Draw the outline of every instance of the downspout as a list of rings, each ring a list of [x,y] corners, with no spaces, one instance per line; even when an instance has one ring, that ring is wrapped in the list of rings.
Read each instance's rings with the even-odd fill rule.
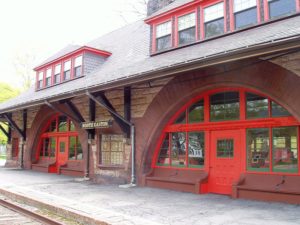
[[[23,169],[24,169],[24,139],[22,136],[21,141],[21,155],[20,159],[21,157],[20,162],[21,160],[20,164],[20,168]]]
[[[136,186],[136,182],[135,165],[135,128],[134,124],[128,121],[121,116],[117,113],[112,110],[104,104],[99,101],[88,91],[87,90],[86,95],[95,102],[102,107],[106,109],[120,119],[129,126],[130,126],[131,134],[131,151],[132,159],[131,178],[131,183],[124,186],[119,186],[122,187],[132,187]]]
[[[87,140],[88,138],[87,143],[87,154],[86,167],[85,174],[84,178],[88,179],[89,177],[89,173],[90,173],[89,169],[90,165],[90,151],[92,139],[91,138],[90,132],[88,130],[87,135],[88,136]]]

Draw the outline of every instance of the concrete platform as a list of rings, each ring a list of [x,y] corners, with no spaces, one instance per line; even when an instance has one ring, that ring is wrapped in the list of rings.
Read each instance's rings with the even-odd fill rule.
[[[300,206],[278,203],[272,203],[242,200],[233,200],[226,196],[207,194],[209,195],[201,195],[149,188],[140,188],[138,187],[126,189],[111,185],[97,185],[87,181],[81,181],[71,177],[27,171],[0,168],[0,194],[15,198],[36,206],[38,203],[42,207],[48,207],[61,213],[69,215],[87,224],[146,224],[188,224],[211,225],[259,225],[263,224],[282,225],[300,225]]]

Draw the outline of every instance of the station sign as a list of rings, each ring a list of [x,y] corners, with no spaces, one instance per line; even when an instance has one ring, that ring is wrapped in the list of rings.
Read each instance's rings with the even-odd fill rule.
[[[108,128],[112,126],[112,120],[107,120],[109,121],[96,121],[82,122],[81,124],[81,128],[84,129],[89,129],[104,128]]]

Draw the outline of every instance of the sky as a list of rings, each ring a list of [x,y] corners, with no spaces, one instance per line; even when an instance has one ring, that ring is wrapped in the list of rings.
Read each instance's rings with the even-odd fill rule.
[[[69,44],[77,44],[82,45],[104,34],[142,18],[141,14],[135,11],[144,12],[144,0],[0,0],[0,82],[5,82],[15,87],[21,87],[21,83],[16,71],[16,59],[28,55],[35,59],[32,66],[37,65]]]

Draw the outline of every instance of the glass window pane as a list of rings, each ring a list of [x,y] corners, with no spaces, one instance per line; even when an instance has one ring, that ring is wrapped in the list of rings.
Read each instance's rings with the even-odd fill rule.
[[[46,75],[47,78],[51,77],[52,73],[52,69],[50,67],[48,70],[47,68]]]
[[[60,74],[56,75],[55,74],[55,79],[54,80],[55,84],[59,83],[60,81]]]
[[[68,80],[72,77],[71,76],[70,70],[66,71],[64,73],[64,80]]]
[[[59,116],[58,121],[58,131],[61,132],[66,132],[67,130],[67,117],[65,116]]]
[[[186,133],[180,132],[176,133],[172,133],[172,148],[171,157],[172,157],[171,161],[172,166],[185,167],[186,165]]]
[[[237,12],[254,7],[257,5],[257,0],[234,0],[234,12]]]
[[[290,14],[296,12],[296,1],[294,0],[268,0],[269,8],[269,15],[271,19],[274,18],[279,17]]]
[[[194,27],[196,23],[196,20],[195,13],[190,13],[190,14],[182,16],[178,18],[178,29],[179,31],[184,30],[188,28]]]
[[[169,141],[169,134],[167,133],[165,137],[161,146],[160,151],[158,158],[157,165],[169,165],[170,163]]]
[[[247,132],[247,170],[262,171],[269,171],[270,159],[269,153],[270,151],[270,146],[269,129],[265,128],[259,128],[255,129],[248,129]]]
[[[254,94],[250,93],[246,93],[246,102],[247,100],[246,107],[246,116],[248,119],[257,118],[264,118],[268,117],[268,98]]]
[[[185,124],[186,122],[186,111],[184,111],[176,120],[174,123],[175,124]]]
[[[203,167],[205,158],[204,155],[205,154],[204,147],[205,146],[204,141],[204,132],[190,132],[192,133],[188,133],[189,139],[189,148],[188,155],[189,161],[188,163],[189,167],[193,168],[194,167]]]
[[[232,139],[224,139],[220,140],[217,140],[217,157],[222,158],[233,158],[234,156],[234,140]]]
[[[76,152],[76,138],[75,136],[71,136],[69,139],[69,159],[71,160],[75,160],[76,158],[76,154],[75,156]]]
[[[178,35],[179,40],[179,44],[185,44],[190,43],[195,41],[195,27],[191,27],[193,28],[184,29],[186,30],[179,31]]]
[[[167,49],[171,47],[171,35],[169,35],[159,38],[156,39],[156,48],[158,51],[161,50]]]
[[[56,132],[56,119],[55,119],[53,120],[52,120],[49,126],[46,131],[47,132]]]
[[[106,165],[123,165],[124,157],[124,149],[123,136],[121,135],[102,135],[101,142],[101,164]]]
[[[272,117],[278,117],[291,116],[291,114],[284,108],[280,105],[273,101],[271,102],[272,108]]]
[[[70,131],[76,131],[76,129],[74,124],[71,120],[70,122]]]
[[[67,71],[71,69],[71,61],[69,60],[70,61],[66,61],[64,64],[64,71]]]
[[[49,138],[45,138],[44,141],[44,155],[45,157],[49,157],[50,155],[50,142]]]
[[[44,72],[42,71],[43,72],[39,72],[38,79],[39,81],[43,80]]]
[[[61,73],[61,64],[59,64],[55,66],[55,74],[57,74]]]
[[[297,173],[298,171],[298,136],[297,127],[282,127],[280,128],[273,128],[273,171],[276,172],[282,172]]]
[[[171,33],[171,29],[172,27],[171,25],[171,21],[167,21],[169,22],[166,22],[156,26],[156,38],[162,37],[168,35],[172,34]]]
[[[42,142],[40,146],[40,155],[39,153],[40,157],[42,157],[44,156],[44,139],[42,139]],[[15,149],[15,148],[14,147],[14,149]]]
[[[56,138],[55,137],[51,137],[50,140],[50,146],[51,150],[50,153],[50,157],[55,157],[56,151]]]
[[[76,159],[78,160],[82,160],[83,159],[83,155],[82,146],[79,140],[79,137],[77,137],[76,148]]]
[[[235,19],[235,29],[239,29],[248,27],[249,26],[253,25],[257,23],[257,7],[253,7],[255,8],[252,8],[238,12],[237,11],[234,15]]]
[[[194,123],[203,122],[204,120],[204,102],[205,101],[201,100],[195,103],[191,106],[190,105],[189,110],[188,119],[189,123]]]
[[[206,22],[214,20],[219,18],[224,17],[224,3],[222,2],[217,4],[204,8],[204,22]]]
[[[205,36],[206,38],[223,34],[224,32],[224,18],[216,20],[209,22],[208,22],[204,24],[205,28]]]
[[[79,56],[75,58],[75,65],[73,66],[77,67],[82,65],[82,56]]]
[[[74,77],[78,77],[82,75],[82,66],[77,66],[79,67],[75,67],[74,70]]]
[[[239,119],[240,108],[239,99],[239,93],[237,92],[222,92],[224,93],[220,93],[210,96],[210,120],[213,121],[236,120]]]

